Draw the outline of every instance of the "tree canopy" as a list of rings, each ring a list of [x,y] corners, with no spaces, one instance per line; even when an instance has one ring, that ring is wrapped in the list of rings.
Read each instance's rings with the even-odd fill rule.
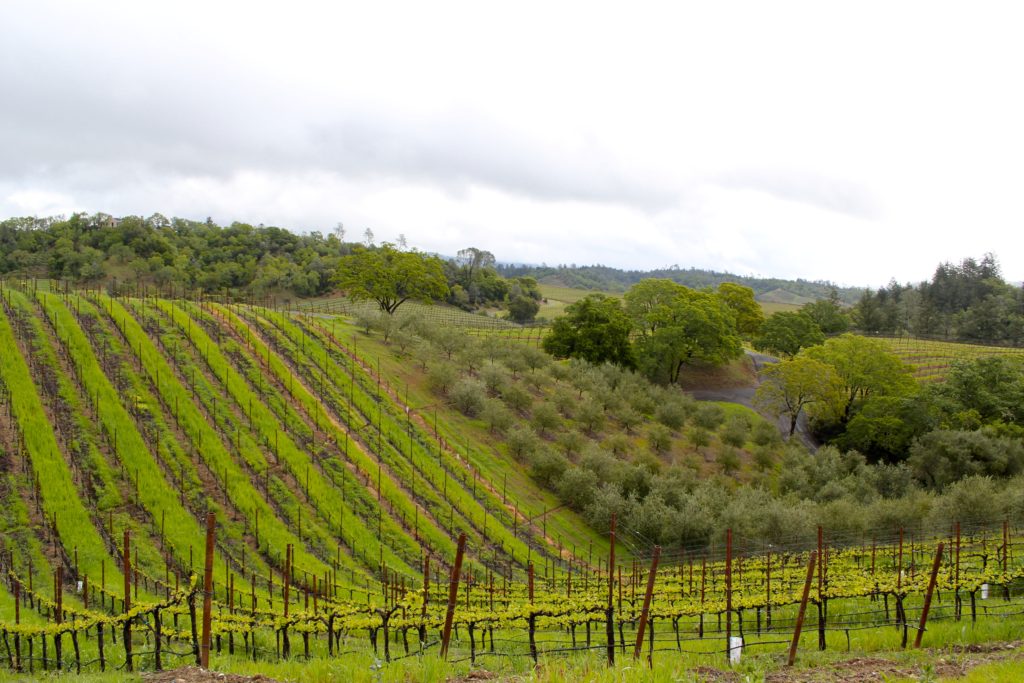
[[[784,416],[789,420],[789,436],[793,435],[800,415],[806,406],[817,403],[833,406],[840,405],[844,388],[843,382],[835,369],[830,365],[815,359],[802,355],[792,359],[767,365],[761,372],[761,383],[755,393],[755,405],[770,414]]]
[[[630,341],[631,322],[618,299],[595,292],[566,307],[565,315],[556,318],[542,343],[544,350],[558,358],[579,358],[595,363],[609,362],[632,368],[635,362]]]
[[[414,251],[402,251],[387,242],[376,248],[357,247],[352,254],[340,260],[335,279],[336,285],[354,299],[374,300],[382,311],[392,315],[403,303],[411,299],[429,303],[447,296],[448,289],[440,259]]]
[[[765,321],[753,343],[757,350],[778,355],[792,357],[804,349],[824,342],[825,337],[821,330],[811,317],[802,311],[797,312],[776,312]]]
[[[651,378],[661,382],[674,383],[678,381],[682,367],[689,362],[698,361],[719,365],[743,353],[732,312],[719,296],[710,292],[692,290],[667,280],[646,280],[637,285],[625,294],[626,307],[640,336],[636,343],[636,354],[640,368]]]
[[[750,337],[757,334],[765,320],[765,316],[760,304],[756,301],[754,292],[752,288],[730,282],[726,282],[719,285],[717,289],[718,296],[732,312],[735,318],[737,331],[744,337]]]
[[[844,425],[849,421],[856,404],[872,396],[909,394],[917,388],[911,373],[911,368],[891,352],[882,341],[848,333],[827,340],[823,345],[811,347],[802,352],[806,356],[831,365],[836,371],[843,382],[844,390],[835,404],[826,407],[831,413],[839,416],[839,422]]]

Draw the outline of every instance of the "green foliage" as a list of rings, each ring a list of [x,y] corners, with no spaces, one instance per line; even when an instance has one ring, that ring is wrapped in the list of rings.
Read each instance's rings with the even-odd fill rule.
[[[636,353],[639,366],[646,376],[657,382],[673,384],[677,382],[682,368],[685,364],[697,361],[717,365],[739,356],[742,350],[734,316],[722,299],[711,293],[691,290],[667,280],[643,280],[625,294],[626,309],[641,337],[636,341]]]
[[[946,411],[965,410],[974,410],[984,423],[1002,422],[1024,425],[1024,357],[994,356],[955,362],[944,383],[935,388],[936,395],[952,404]]]
[[[764,312],[755,299],[755,294],[752,288],[729,282],[718,285],[717,294],[731,311],[736,321],[736,329],[743,337],[750,337],[756,335],[765,321]]]
[[[824,334],[829,335],[841,333],[848,330],[850,322],[838,298],[838,293],[833,288],[829,298],[809,303],[801,307],[800,311],[812,320]]]
[[[553,488],[569,466],[568,460],[561,454],[546,446],[541,446],[530,455],[529,460],[532,476],[541,484],[549,488]]]
[[[579,403],[575,417],[576,422],[582,426],[588,435],[592,436],[604,427],[606,418],[603,407],[595,400],[591,396]]]
[[[486,399],[486,392],[482,384],[477,380],[470,378],[463,378],[455,383],[449,392],[449,398],[453,406],[465,415],[470,417],[474,417],[480,414],[484,407]]]
[[[737,414],[729,417],[722,426],[720,436],[723,443],[734,448],[742,448],[746,442],[751,428],[749,420],[745,416]]]
[[[447,395],[458,379],[459,375],[458,371],[453,364],[443,362],[432,364],[427,376],[427,380],[428,384],[433,391],[442,395]]]
[[[756,421],[751,430],[751,439],[757,446],[768,446],[776,444],[780,441],[780,436],[777,428],[771,422],[765,421]]]
[[[756,391],[754,401],[759,409],[772,416],[783,416],[789,420],[789,437],[794,434],[799,417],[806,407],[818,404],[826,406],[817,413],[822,417],[828,417],[827,407],[835,408],[841,404],[844,396],[844,383],[833,366],[803,355],[794,358],[767,365],[760,373],[761,382]]]
[[[550,432],[556,429],[561,425],[562,421],[555,407],[550,403],[539,403],[533,410],[532,415],[532,422],[534,426],[541,435],[545,435]]]
[[[672,435],[668,428],[661,424],[653,424],[648,430],[647,435],[648,443],[652,450],[658,453],[665,453],[671,448],[672,442]]]
[[[558,494],[562,501],[574,510],[581,511],[593,502],[594,497],[598,484],[598,477],[592,470],[582,467],[572,467],[565,470],[558,481],[556,488]]]
[[[510,409],[520,413],[525,413],[533,403],[533,399],[529,392],[516,383],[509,383],[501,392],[501,398]]]
[[[375,301],[384,313],[393,314],[402,304],[411,299],[428,303],[446,297],[448,289],[440,259],[414,251],[401,251],[386,243],[377,248],[356,248],[353,253],[340,259],[335,278],[336,284],[352,298],[357,300],[366,299]]]
[[[906,395],[912,393],[916,388],[908,366],[888,350],[887,346],[881,341],[851,334],[844,334],[827,340],[823,345],[813,347],[804,351],[805,356],[832,366],[842,381],[844,389],[842,394],[834,397],[831,401],[822,401],[820,405],[832,415],[839,415],[840,423],[845,425],[849,420],[856,405],[871,396],[888,395]]]
[[[618,299],[610,298],[600,294],[591,294],[566,308],[566,313],[553,322],[549,333],[542,342],[544,350],[558,358],[579,358],[595,363],[609,362],[629,367],[635,365],[630,340],[631,324]]]
[[[539,441],[532,429],[524,425],[520,425],[511,428],[506,434],[505,441],[509,454],[518,461],[524,461],[538,447]]]
[[[567,458],[578,454],[586,442],[584,436],[575,430],[569,429],[561,432],[556,436],[555,440],[557,444],[562,450]]]
[[[704,429],[711,430],[717,429],[725,419],[725,412],[722,407],[712,403],[702,403],[697,409],[693,417],[693,422],[698,426]]]
[[[690,443],[694,448],[703,448],[709,446],[711,442],[711,436],[709,432],[706,428],[696,425],[695,425],[689,429],[687,436]]]
[[[919,479],[933,489],[940,489],[966,477],[978,475],[1007,476],[1020,473],[1024,467],[1024,444],[1020,440],[996,436],[980,431],[971,432],[936,430],[919,438],[911,448],[908,464]]]
[[[514,422],[514,418],[505,406],[498,400],[489,398],[485,399],[483,407],[480,412],[480,416],[488,426],[492,433],[499,432],[505,432]]]
[[[735,473],[740,467],[741,461],[736,449],[731,447],[722,448],[717,455],[716,461],[724,475],[729,475]]]
[[[533,321],[540,309],[540,303],[534,298],[522,295],[510,299],[507,305],[509,319],[520,324],[525,324]]]
[[[658,407],[655,414],[655,419],[663,425],[674,431],[679,431],[685,424],[689,412],[681,400],[671,400],[661,403]]]
[[[817,324],[806,312],[778,312],[769,317],[761,327],[759,336],[754,340],[754,346],[757,350],[778,355],[792,357],[803,349],[823,343],[826,338]]]

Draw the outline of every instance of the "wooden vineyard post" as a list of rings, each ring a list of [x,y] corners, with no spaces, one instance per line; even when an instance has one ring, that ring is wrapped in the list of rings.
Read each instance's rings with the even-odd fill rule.
[[[919,625],[914,644],[914,649],[920,649],[922,639],[930,609],[931,602],[939,568],[941,563],[942,555],[944,544],[940,542],[937,548],[923,606]]]
[[[634,659],[639,659],[643,643],[643,639],[648,618],[654,587],[658,564],[661,550],[660,546],[656,545],[654,549],[640,620],[638,624],[637,633],[634,651]],[[653,666],[653,646],[648,659],[650,665]]]
[[[205,669],[209,669],[209,654],[211,643],[211,618],[214,535],[215,517],[213,512],[207,512],[206,547],[204,573],[204,584],[202,626],[202,637],[200,649],[201,667]]]
[[[58,564],[56,569],[55,588],[56,607],[55,610],[55,622],[58,626],[63,622],[63,565]],[[54,643],[56,667],[59,672],[62,667],[62,639],[59,629],[54,635]]]
[[[615,640],[614,627],[614,592],[615,544],[615,536],[616,520],[614,512],[611,517],[610,544],[608,567],[608,600],[606,612],[607,656],[607,660],[609,667],[614,665]]]
[[[535,630],[536,616],[533,611],[534,595],[534,566],[532,562],[528,563],[528,598],[531,610],[528,616],[528,633],[530,653],[535,665],[537,662],[537,652],[535,636]]]
[[[821,526],[817,526],[817,532],[818,586],[818,624],[819,650],[824,651],[826,648],[826,621],[824,591],[824,565],[823,542],[823,531]]]
[[[449,592],[445,621],[442,633],[441,658],[446,660],[450,643],[451,629],[457,600],[459,580],[466,541],[466,533],[460,533],[455,560],[451,573]]]
[[[795,662],[797,649],[806,611],[807,604],[817,556],[816,551],[811,551],[809,556],[806,577],[792,639],[787,662],[788,666],[793,666]]]
[[[725,580],[726,608],[726,650],[727,662],[731,663],[732,643],[732,530],[727,528],[726,541]]]
[[[130,544],[130,530],[125,529],[123,539],[123,554],[124,596],[123,604],[124,608],[124,614],[127,615],[130,609],[131,597],[131,567]],[[123,629],[123,641],[126,654],[126,670],[130,672],[133,671],[132,653],[131,620],[126,618]]]
[[[21,583],[20,579],[16,578],[13,580],[14,588],[15,625],[20,625],[20,591]],[[15,670],[19,673],[23,671],[21,658],[20,633],[16,630],[14,635],[15,655]],[[12,554],[12,567],[13,565],[13,552]]]
[[[957,521],[955,527],[955,567],[954,582],[955,604],[955,620],[960,622],[962,609],[962,600],[960,594],[960,561],[961,539],[961,529],[960,522]]]

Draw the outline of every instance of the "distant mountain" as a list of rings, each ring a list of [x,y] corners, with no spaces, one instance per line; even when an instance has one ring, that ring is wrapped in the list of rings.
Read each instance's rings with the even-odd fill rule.
[[[648,271],[624,270],[601,265],[583,266],[567,265],[551,266],[500,264],[496,267],[504,277],[532,276],[541,282],[582,289],[624,292],[643,278],[666,278],[692,288],[715,287],[724,282],[731,282],[750,287],[760,301],[801,304],[816,300],[827,298],[834,289],[840,300],[848,304],[854,304],[863,293],[863,288],[839,287],[828,281],[790,280],[775,278],[759,278],[693,268],[685,269],[675,267]]]

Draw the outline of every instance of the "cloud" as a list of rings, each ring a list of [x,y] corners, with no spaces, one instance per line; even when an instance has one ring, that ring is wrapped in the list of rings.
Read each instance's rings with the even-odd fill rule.
[[[1024,276],[1018,233],[1024,214],[1016,198],[1022,176],[1024,96],[1007,86],[1024,56],[1011,13],[949,13],[933,7],[863,7],[841,15],[819,3],[784,8],[645,5],[611,11],[592,5],[524,5],[500,14],[472,3],[423,6],[294,4],[112,3],[69,4],[42,1],[0,4],[4,41],[0,42],[0,215],[82,211],[172,215],[323,230],[340,221],[393,238],[404,232],[420,248],[449,252],[471,244],[489,249],[505,260],[591,263],[648,269],[671,264],[866,284],[927,277],[938,261],[996,251],[1010,279]],[[919,31],[923,8],[932,30]]]

